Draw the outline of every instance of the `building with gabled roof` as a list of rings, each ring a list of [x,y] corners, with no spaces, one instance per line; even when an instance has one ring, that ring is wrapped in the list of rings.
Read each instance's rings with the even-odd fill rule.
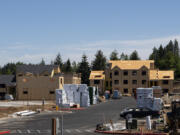
[[[16,71],[16,83],[17,99],[22,100],[43,100],[41,99],[51,100],[55,99],[55,90],[58,89],[62,89],[64,84],[64,78],[62,74],[61,73],[59,66],[51,65],[18,65]]]
[[[145,88],[155,86],[161,86],[162,89],[164,93],[168,92],[168,93],[172,91],[173,89],[174,71],[169,70],[167,71],[163,71],[156,69],[155,68],[154,64],[154,60],[110,60],[105,70],[106,71],[99,71],[100,73],[104,72],[104,82],[102,81],[103,79],[101,78],[102,83],[104,84],[103,90],[108,90],[112,92],[114,90],[119,90],[122,94],[127,95],[131,95],[136,92],[136,88],[143,87]],[[92,71],[90,75],[90,82],[92,82],[96,80],[96,79],[92,77],[94,73],[94,71]],[[92,85],[92,83],[89,84]],[[97,72],[96,70],[95,73]]]
[[[104,84],[105,76],[104,71],[91,71],[89,79],[90,81],[90,86],[93,86],[98,87],[100,92],[103,92],[105,84],[104,86]]]

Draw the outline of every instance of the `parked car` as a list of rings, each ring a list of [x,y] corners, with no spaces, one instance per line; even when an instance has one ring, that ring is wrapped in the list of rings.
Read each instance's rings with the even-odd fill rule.
[[[126,118],[128,115],[128,114],[132,115],[133,118],[142,118],[147,116],[158,117],[159,117],[160,113],[159,111],[154,111],[147,109],[132,108],[128,108],[124,109],[120,114],[120,117]]]

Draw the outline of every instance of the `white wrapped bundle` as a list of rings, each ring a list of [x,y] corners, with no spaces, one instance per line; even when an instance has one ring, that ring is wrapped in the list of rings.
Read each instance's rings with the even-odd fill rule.
[[[56,92],[56,106],[57,104],[60,108],[61,107],[64,105],[62,104],[68,104],[67,99],[67,97],[65,91],[60,89],[57,89]]]

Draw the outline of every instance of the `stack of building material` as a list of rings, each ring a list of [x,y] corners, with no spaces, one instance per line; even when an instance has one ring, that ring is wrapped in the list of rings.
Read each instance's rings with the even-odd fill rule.
[[[61,89],[57,89],[56,92],[56,105],[62,108],[67,107],[69,107],[69,103],[67,101],[67,97],[65,91]]]
[[[105,91],[105,98],[108,99],[110,98],[110,91]]]
[[[159,86],[152,86],[153,90],[153,96],[157,98],[161,98],[162,96],[162,88]]]
[[[162,105],[163,103],[161,98],[154,98],[153,103],[153,105],[152,110],[157,111],[161,110],[162,109]]]
[[[89,102],[89,93],[88,88],[86,84],[65,84],[64,86],[64,90],[67,96],[67,102],[72,105],[74,104],[78,104],[82,107],[88,107],[90,103]]]
[[[162,108],[162,99],[160,98],[154,98],[153,95],[153,88],[137,88],[137,92],[136,90],[137,96],[137,107],[140,108],[145,108],[149,109],[153,111],[160,111]]]
[[[137,93],[137,104],[138,108],[148,108],[152,105],[153,93],[153,89],[151,88],[137,88],[136,95]]]
[[[114,99],[118,99],[122,96],[119,90],[115,90],[114,89],[112,98]]]
[[[99,98],[98,89],[95,87],[89,87],[88,89],[89,93],[90,103],[91,105],[96,104],[97,104],[98,96]]]
[[[86,84],[83,84],[79,85],[80,99],[80,106],[83,107],[88,107],[90,104],[89,93],[88,88]]]

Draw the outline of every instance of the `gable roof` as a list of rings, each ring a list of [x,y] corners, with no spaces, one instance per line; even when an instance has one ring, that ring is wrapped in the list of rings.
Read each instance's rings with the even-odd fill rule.
[[[156,70],[150,70],[150,80],[173,80],[174,78],[174,71],[170,70],[166,71]]]
[[[16,82],[15,84],[15,75],[0,75],[0,84],[5,84],[7,86],[15,86]]]
[[[154,60],[113,60],[112,62],[112,60],[108,62],[111,64],[112,64],[111,69],[112,69],[117,66],[118,67],[121,69],[128,70],[134,69],[135,70],[139,69],[144,66],[148,68],[149,70],[152,63],[153,64],[154,64]]]
[[[104,71],[91,71],[89,79],[92,80],[90,79],[99,80],[105,79]]]
[[[16,68],[16,73],[19,74],[19,73],[26,74],[27,73],[38,74],[38,75],[42,73],[46,72],[50,74],[51,74],[53,69],[55,68],[59,68],[58,67],[57,65],[18,65]]]

